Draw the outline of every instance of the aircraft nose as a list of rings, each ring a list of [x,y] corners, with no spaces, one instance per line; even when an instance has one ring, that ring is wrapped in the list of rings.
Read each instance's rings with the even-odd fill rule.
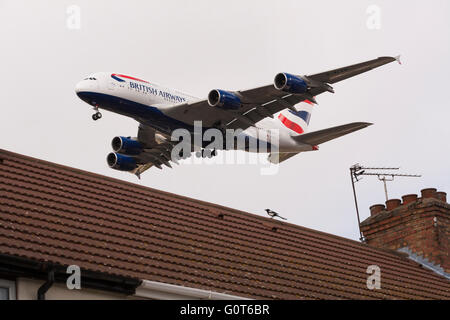
[[[94,76],[91,76],[78,82],[75,87],[75,92],[79,98],[83,99],[84,101],[83,97],[87,94],[94,92],[96,92],[99,87],[98,79]]]
[[[88,79],[90,78],[79,81],[76,85],[75,88],[75,92],[78,97],[79,98],[87,103],[92,104],[92,94],[96,92],[98,85],[95,80],[92,80],[95,78]]]
[[[83,81],[81,81],[77,83],[75,87],[75,91],[77,95],[84,90],[83,85]]]

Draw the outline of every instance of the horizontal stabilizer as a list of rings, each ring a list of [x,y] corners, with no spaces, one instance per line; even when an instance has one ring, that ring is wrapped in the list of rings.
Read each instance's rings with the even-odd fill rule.
[[[364,128],[368,126],[372,125],[372,123],[360,122],[356,122],[348,124],[329,128],[300,135],[292,137],[295,141],[300,143],[307,144],[313,146],[319,145],[320,144],[337,138],[350,133]]]

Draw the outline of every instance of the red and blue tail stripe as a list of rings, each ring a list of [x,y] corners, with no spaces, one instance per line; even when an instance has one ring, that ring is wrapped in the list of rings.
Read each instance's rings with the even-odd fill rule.
[[[280,113],[278,117],[281,122],[288,128],[294,131],[299,134],[302,134],[304,131],[302,127],[298,124],[290,120],[281,113]]]
[[[278,118],[282,123],[285,127],[293,131],[298,134],[302,134],[306,131],[310,121],[311,116],[312,106],[313,105],[310,101],[304,100],[305,104],[298,104],[295,109],[288,109],[282,112],[278,116]]]
[[[308,125],[310,120],[311,114],[311,113],[307,111],[302,110],[300,111],[295,112],[291,110],[288,110],[290,113],[303,119]]]

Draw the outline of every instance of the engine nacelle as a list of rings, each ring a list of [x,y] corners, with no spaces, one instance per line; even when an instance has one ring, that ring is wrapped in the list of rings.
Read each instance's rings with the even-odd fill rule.
[[[276,89],[295,94],[300,94],[305,93],[308,89],[308,85],[304,79],[299,76],[294,75],[286,73],[280,73],[275,76],[274,83],[274,85]]]
[[[107,162],[110,168],[123,171],[130,171],[134,170],[137,166],[136,160],[132,157],[113,152],[108,154],[107,158]]]
[[[208,98],[208,104],[213,107],[219,107],[225,109],[231,109],[235,110],[240,108],[241,106],[241,101],[239,97],[235,94],[227,91],[216,89],[209,91]]]
[[[113,151],[120,153],[132,155],[136,155],[141,153],[143,148],[143,145],[139,142],[133,139],[128,138],[119,136],[115,137],[114,137],[111,143]]]

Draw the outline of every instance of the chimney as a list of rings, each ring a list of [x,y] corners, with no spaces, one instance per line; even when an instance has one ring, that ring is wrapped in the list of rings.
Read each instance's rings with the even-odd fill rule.
[[[447,202],[446,197],[447,194],[444,192],[437,192],[437,198],[442,201],[445,202]]]
[[[421,192],[422,198],[435,198],[437,197],[436,192],[437,194],[437,190],[434,188],[425,188],[427,189],[422,189]]]
[[[401,204],[401,200],[397,199],[390,199],[386,201],[386,210],[389,211],[390,211],[400,206]]]
[[[416,202],[418,197],[417,194],[409,194],[402,196],[403,204],[407,204],[411,203]]]
[[[365,240],[367,244],[376,247],[405,251],[415,255],[428,262],[434,266],[450,275],[450,204],[446,203],[446,192],[439,192],[434,188],[422,189],[420,198],[415,194],[409,194],[402,196],[402,202],[398,199],[391,199],[386,202],[386,208],[382,205],[378,204],[370,207],[370,217],[363,221],[360,226]]]
[[[376,204],[370,207],[371,216],[374,216],[379,213],[385,209],[385,206],[382,204]]]

